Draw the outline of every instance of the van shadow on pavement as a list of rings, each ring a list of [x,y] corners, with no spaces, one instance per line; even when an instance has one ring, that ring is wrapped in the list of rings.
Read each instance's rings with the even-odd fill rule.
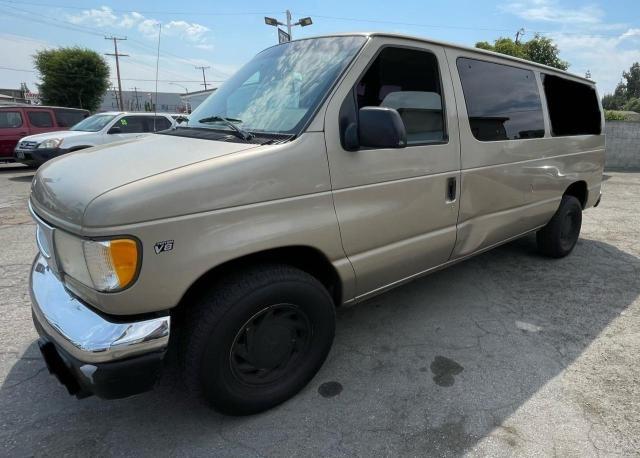
[[[263,414],[242,418],[224,417],[186,397],[172,364],[157,390],[134,398],[119,401],[75,400],[46,372],[34,342],[14,365],[0,390],[0,408],[3,425],[0,440],[7,455],[42,454],[220,455],[303,454],[460,454],[500,427],[507,444],[516,447],[521,438],[516,428],[502,426],[515,411],[573,363],[640,294],[640,259],[604,242],[581,239],[573,254],[563,260],[548,260],[535,254],[533,237],[527,237],[352,307],[339,309],[335,346],[321,371],[299,395],[283,405]]]

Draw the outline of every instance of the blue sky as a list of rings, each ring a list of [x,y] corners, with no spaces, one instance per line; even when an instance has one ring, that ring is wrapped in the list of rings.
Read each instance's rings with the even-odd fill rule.
[[[275,43],[277,39],[275,28],[266,26],[262,17],[269,15],[283,19],[285,10],[289,7],[295,19],[310,15],[315,23],[307,28],[294,27],[294,38],[346,31],[388,31],[428,37],[472,46],[479,40],[492,40],[499,36],[514,36],[517,29],[525,28],[525,40],[538,31],[554,39],[561,50],[561,57],[571,63],[569,71],[583,75],[589,69],[601,92],[611,92],[620,79],[622,71],[640,59],[640,2],[636,0],[619,0],[584,2],[573,0],[514,0],[429,2],[416,0],[398,0],[387,2],[322,0],[281,2],[237,1],[214,2],[197,1],[183,2],[160,0],[127,1],[117,0],[0,0],[0,87],[18,87],[23,80],[35,92],[38,79],[30,56],[38,49],[77,45],[103,52],[113,52],[112,43],[104,40],[103,35],[127,36],[128,40],[120,43],[120,52],[131,55],[120,60],[124,89],[152,90],[154,85],[158,21],[163,24],[159,78],[159,90],[182,92],[184,87],[191,91],[201,89],[201,73],[195,65],[211,66],[206,75],[210,81],[222,81],[260,50]]]

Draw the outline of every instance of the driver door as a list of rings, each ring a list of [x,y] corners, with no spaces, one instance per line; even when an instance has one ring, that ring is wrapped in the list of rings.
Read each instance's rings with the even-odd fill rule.
[[[332,98],[325,119],[325,132],[335,205],[344,248],[356,272],[358,298],[362,298],[432,269],[448,261],[455,243],[458,212],[460,164],[460,150],[456,106],[443,47],[406,40],[373,37]],[[346,151],[340,137],[347,124],[357,122],[358,108],[376,105],[397,109],[406,128],[408,145],[403,148],[376,149],[360,147],[357,151]]]

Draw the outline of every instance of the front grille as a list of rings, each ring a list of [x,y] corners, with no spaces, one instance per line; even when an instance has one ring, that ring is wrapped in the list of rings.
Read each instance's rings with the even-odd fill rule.
[[[38,144],[38,142],[34,141],[21,141],[19,144],[18,148],[20,149],[27,150],[32,150],[36,148]]]

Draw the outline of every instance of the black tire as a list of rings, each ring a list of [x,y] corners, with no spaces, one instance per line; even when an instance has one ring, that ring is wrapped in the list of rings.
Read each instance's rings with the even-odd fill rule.
[[[567,256],[573,249],[579,237],[582,219],[582,207],[579,200],[575,196],[564,195],[558,209],[550,221],[541,229],[536,234],[538,248],[542,255],[554,258],[561,258]]]
[[[244,415],[262,412],[285,401],[302,389],[314,376],[323,364],[331,347],[335,331],[335,310],[331,296],[321,283],[310,275],[298,269],[284,265],[265,265],[251,268],[243,272],[225,277],[212,286],[193,306],[185,324],[182,353],[184,376],[188,388],[205,399],[217,410],[225,414]]]

